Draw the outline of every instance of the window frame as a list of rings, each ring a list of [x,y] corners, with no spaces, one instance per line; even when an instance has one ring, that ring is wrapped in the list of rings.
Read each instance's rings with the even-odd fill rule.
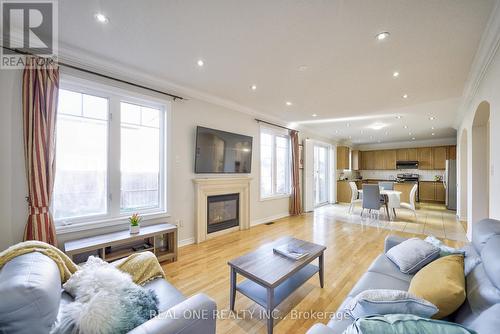
[[[264,201],[290,197],[291,195],[291,141],[290,136],[287,130],[262,125],[260,126],[259,137],[260,142],[259,145],[260,155],[259,174],[259,187],[260,201]],[[272,171],[271,175],[272,189],[271,195],[264,195],[262,189],[262,135],[265,134],[271,135],[273,139],[272,150],[272,160],[271,167]],[[276,137],[287,138],[287,148],[288,146],[287,155],[288,159],[286,171],[286,184],[287,192],[276,192],[277,184],[277,159],[276,148],[277,144]]]
[[[170,102],[156,97],[94,81],[68,75],[61,75],[60,84],[60,89],[101,97],[108,99],[107,160],[107,183],[106,187],[107,197],[107,209],[105,214],[88,215],[84,216],[53,220],[58,234],[111,226],[128,224],[128,218],[131,212],[121,212],[120,204],[121,190],[120,156],[121,132],[120,102],[122,102],[160,109],[160,172],[159,181],[160,191],[159,206],[155,208],[137,210],[143,217],[144,221],[154,219],[170,217],[169,210],[169,198],[170,172],[169,163],[170,159],[171,113]]]

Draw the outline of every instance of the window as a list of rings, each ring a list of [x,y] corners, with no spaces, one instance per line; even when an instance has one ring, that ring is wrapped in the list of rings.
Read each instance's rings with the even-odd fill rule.
[[[261,157],[260,180],[260,187],[261,199],[265,199],[270,198],[290,195],[290,190],[291,174],[290,170],[291,166],[290,139],[286,131],[281,131],[273,128],[261,127],[260,139]]]
[[[156,102],[137,98],[132,94],[117,93],[111,89],[99,91],[87,89],[78,85],[63,85],[59,92],[56,140],[56,171],[52,206],[55,220],[57,225],[94,221],[126,219],[133,211],[143,214],[166,213],[165,161],[166,157],[166,123],[165,106]]]

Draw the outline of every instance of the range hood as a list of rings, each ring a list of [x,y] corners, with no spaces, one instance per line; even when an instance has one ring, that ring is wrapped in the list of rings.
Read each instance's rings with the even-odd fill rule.
[[[396,168],[399,169],[418,169],[418,161],[397,161],[396,164]]]

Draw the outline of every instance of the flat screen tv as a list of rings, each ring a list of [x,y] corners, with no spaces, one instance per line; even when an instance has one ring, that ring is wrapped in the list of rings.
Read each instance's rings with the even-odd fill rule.
[[[195,166],[195,173],[251,173],[252,143],[253,137],[198,126],[196,133]]]

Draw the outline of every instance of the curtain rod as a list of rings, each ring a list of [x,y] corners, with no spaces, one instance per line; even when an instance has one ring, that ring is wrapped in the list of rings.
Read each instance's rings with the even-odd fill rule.
[[[185,99],[180,96],[172,94],[159,90],[128,81],[110,76],[90,70],[58,61],[58,65],[62,66],[83,72],[101,77],[107,79],[115,81],[122,83],[139,88],[147,90],[167,96],[172,97],[175,102],[176,99],[183,100]],[[1,48],[23,55],[27,55],[36,56],[36,55],[19,49],[15,49],[3,46]]]
[[[295,131],[300,132],[297,130],[289,128],[273,123],[263,120],[259,119],[254,119],[259,123],[263,123],[271,125],[277,127],[285,129],[291,131]]]

